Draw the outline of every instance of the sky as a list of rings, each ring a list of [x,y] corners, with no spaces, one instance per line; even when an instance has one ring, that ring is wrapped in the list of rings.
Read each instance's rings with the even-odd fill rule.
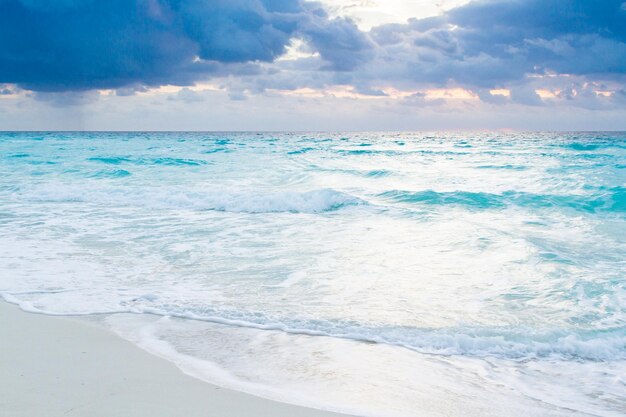
[[[626,130],[626,2],[619,0],[320,0],[115,0],[0,0],[0,130],[297,130],[302,131],[433,130]]]

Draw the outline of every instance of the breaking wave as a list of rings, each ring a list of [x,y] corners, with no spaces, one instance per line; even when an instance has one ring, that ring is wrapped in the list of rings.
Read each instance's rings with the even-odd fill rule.
[[[79,202],[111,206],[136,206],[161,209],[213,210],[217,211],[251,213],[277,213],[281,212],[300,213],[320,213],[338,210],[344,207],[366,204],[363,200],[348,194],[330,189],[321,189],[304,192],[287,191],[275,192],[215,190],[166,189],[160,188],[136,190],[129,190],[123,187],[103,186],[88,188],[78,186],[59,185],[42,188],[36,187],[20,190],[17,194],[19,198],[33,202]]]

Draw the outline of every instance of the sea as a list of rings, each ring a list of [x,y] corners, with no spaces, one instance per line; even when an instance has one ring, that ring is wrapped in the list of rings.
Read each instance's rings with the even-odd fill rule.
[[[393,417],[464,416],[626,416],[626,132],[421,132],[417,133],[23,132],[0,132],[0,296],[29,312],[83,317],[106,327],[148,351],[175,363],[182,371],[213,384],[281,401],[361,416]]]

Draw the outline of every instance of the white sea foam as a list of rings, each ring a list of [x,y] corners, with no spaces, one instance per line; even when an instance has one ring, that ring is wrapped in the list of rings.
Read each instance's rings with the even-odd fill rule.
[[[533,361],[513,362],[491,358],[487,360],[462,356],[445,357],[414,354],[408,350],[393,346],[354,342],[350,340],[309,336],[226,326],[203,322],[144,316],[121,316],[108,317],[107,322],[117,333],[150,352],[174,362],[185,372],[202,380],[272,399],[345,413],[350,415],[407,417],[415,415],[415,402],[419,403],[420,415],[427,416],[464,415],[469,412],[487,416],[513,415],[544,416],[547,408],[552,416],[600,415],[618,417],[620,408],[626,404],[620,396],[624,381],[620,376],[626,369],[626,361],[607,363],[587,363],[563,361]],[[614,409],[605,409],[603,400],[613,401]],[[604,391],[605,398],[599,400],[595,394],[600,390]],[[386,384],[375,383],[390,377],[393,382]],[[569,398],[565,404],[560,398]],[[559,374],[568,376],[566,381]],[[319,398],[326,398],[321,404]]]
[[[145,304],[158,304],[158,297],[152,294],[143,294],[112,309],[91,309],[55,311],[33,302],[20,299],[19,295],[6,292],[0,292],[5,301],[17,304],[26,311],[55,315],[86,315],[123,313],[146,314],[195,320],[236,327],[283,332],[298,335],[331,337],[371,343],[377,343],[401,347],[424,354],[449,356],[490,357],[513,360],[546,359],[572,359],[597,361],[626,360],[626,329],[620,328],[610,331],[582,331],[560,329],[543,331],[527,328],[478,328],[426,329],[402,327],[378,326],[374,327],[356,323],[322,320],[300,320],[286,317],[278,321],[262,314],[208,309],[197,311],[171,306],[151,306]],[[46,292],[22,292],[22,294],[42,294]]]
[[[76,185],[52,184],[40,187],[27,187],[15,194],[22,200],[33,202],[68,203],[89,203],[114,207],[119,206],[129,206],[164,209],[210,210],[247,213],[264,213],[281,212],[304,213],[320,213],[339,209],[348,206],[366,204],[363,200],[345,193],[329,189],[321,189],[303,192],[287,191],[264,191],[202,190],[188,190],[177,188],[152,188],[132,189],[125,187],[101,186],[87,188]]]

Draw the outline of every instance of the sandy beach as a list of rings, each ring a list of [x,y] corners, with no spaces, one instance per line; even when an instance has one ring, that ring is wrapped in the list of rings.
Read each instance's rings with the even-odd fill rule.
[[[4,417],[55,417],[59,416],[92,417],[167,417],[182,416],[189,417],[212,416],[331,417],[337,414],[284,404],[217,387],[184,374],[172,364],[147,353],[109,331],[79,319],[68,317],[55,317],[26,313],[15,306],[0,302],[0,409],[0,415]]]

